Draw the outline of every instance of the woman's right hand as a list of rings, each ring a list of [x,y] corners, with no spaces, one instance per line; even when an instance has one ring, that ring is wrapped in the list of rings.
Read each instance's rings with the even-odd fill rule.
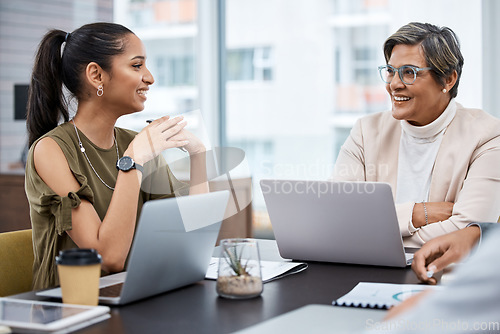
[[[187,145],[189,142],[185,140],[175,140],[173,137],[183,130],[187,123],[184,121],[182,116],[176,117],[165,116],[153,121],[140,132],[136,136],[124,153],[124,155],[133,157],[134,161],[142,165],[156,157],[163,151],[167,149],[181,147]]]

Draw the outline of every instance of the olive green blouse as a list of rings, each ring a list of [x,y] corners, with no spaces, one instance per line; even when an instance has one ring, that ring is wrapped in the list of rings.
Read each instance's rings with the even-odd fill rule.
[[[105,216],[114,191],[106,187],[96,174],[109,186],[114,187],[118,173],[116,166],[117,154],[115,145],[108,149],[102,149],[93,144],[79,129],[78,133],[94,171],[79,147],[78,138],[72,123],[63,123],[42,137],[49,137],[57,142],[64,154],[71,170],[80,185],[79,189],[62,197],[49,188],[36,172],[33,159],[33,150],[39,139],[31,146],[27,160],[25,178],[25,188],[29,203],[33,237],[34,256],[33,275],[33,289],[42,289],[59,285],[55,258],[61,250],[78,247],[65,232],[72,229],[72,209],[78,207],[83,199],[90,201],[102,221]],[[188,186],[175,178],[161,155],[155,159],[149,162],[144,167],[143,178],[139,200],[137,220],[144,201],[188,193]],[[137,133],[133,131],[115,127],[115,135],[120,158]]]

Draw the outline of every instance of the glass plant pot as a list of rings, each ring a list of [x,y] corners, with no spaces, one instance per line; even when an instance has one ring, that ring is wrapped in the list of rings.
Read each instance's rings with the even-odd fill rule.
[[[263,285],[261,275],[260,257],[257,240],[251,239],[241,239],[225,239],[221,241],[221,252],[219,260],[217,284],[216,287],[219,296],[234,299],[245,299],[259,296],[263,290]]]

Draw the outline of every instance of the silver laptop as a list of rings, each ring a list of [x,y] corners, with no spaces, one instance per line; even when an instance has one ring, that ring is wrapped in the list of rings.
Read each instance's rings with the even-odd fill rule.
[[[343,182],[292,180],[275,180],[267,179],[260,182],[272,226],[281,256],[289,259],[401,267],[411,264],[412,253],[405,254],[390,185],[386,183],[370,182]]]
[[[115,305],[127,303],[155,295],[188,285],[204,279],[212,255],[229,198],[228,190],[211,193],[150,201],[144,204],[129,256],[126,272],[105,276],[100,279],[100,290],[99,303]],[[37,295],[50,297],[61,298],[61,288],[39,291]]]

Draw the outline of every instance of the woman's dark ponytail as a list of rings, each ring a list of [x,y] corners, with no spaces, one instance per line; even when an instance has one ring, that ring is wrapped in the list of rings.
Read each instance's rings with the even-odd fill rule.
[[[59,30],[51,30],[45,35],[40,44],[35,60],[29,90],[27,109],[27,127],[29,139],[29,146],[44,134],[56,127],[61,119],[68,122],[69,118],[67,107],[62,90],[62,69],[61,48],[66,36],[66,32]]]

